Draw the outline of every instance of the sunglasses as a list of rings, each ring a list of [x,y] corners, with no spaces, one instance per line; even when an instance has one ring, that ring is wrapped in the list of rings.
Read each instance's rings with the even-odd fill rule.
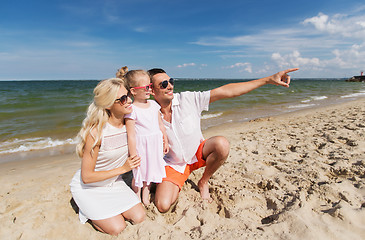
[[[165,80],[163,81],[159,84],[160,88],[160,89],[164,89],[167,88],[168,84],[171,83],[169,84],[174,85],[174,79],[172,78],[168,79],[170,80]]]
[[[118,102],[122,105],[126,104],[128,100],[128,97],[130,97],[130,93],[126,94],[128,95],[124,95],[114,101],[117,102]]]
[[[152,85],[152,83],[149,84],[144,86],[136,87],[132,87],[135,89],[140,89],[144,88],[146,90],[144,91],[149,91],[151,89]]]

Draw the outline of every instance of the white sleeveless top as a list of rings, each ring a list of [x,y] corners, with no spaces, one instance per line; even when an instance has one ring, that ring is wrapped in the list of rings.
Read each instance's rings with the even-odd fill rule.
[[[95,167],[95,171],[105,171],[114,169],[123,165],[128,157],[128,151],[127,138],[126,127],[121,128],[117,128],[108,123],[107,122],[102,132],[101,144],[98,155]],[[119,177],[115,175],[115,177],[102,181],[86,184],[81,181],[82,188],[88,187],[107,186],[113,183]]]
[[[140,202],[139,198],[125,182],[120,175],[106,180],[87,184],[83,183],[81,176],[81,168],[75,174],[70,184],[72,196],[79,208],[79,215],[81,223],[85,223],[87,219],[96,220],[104,219],[112,217],[122,213],[126,211]],[[114,127],[107,122],[102,132],[101,144],[95,167],[95,171],[103,171],[112,169],[123,166],[123,165],[128,157],[127,135],[125,126],[121,129]]]

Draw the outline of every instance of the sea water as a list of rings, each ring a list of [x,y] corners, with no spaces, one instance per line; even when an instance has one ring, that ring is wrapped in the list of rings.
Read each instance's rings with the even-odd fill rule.
[[[13,153],[25,153],[36,150],[51,149],[60,146],[73,146],[76,142],[75,137],[81,126],[82,121],[85,117],[87,108],[93,98],[93,90],[99,81],[95,80],[61,80],[39,81],[34,80],[30,81],[0,81],[0,162],[8,161]],[[347,82],[343,79],[293,79],[289,88],[271,85],[264,86],[240,97],[222,100],[212,103],[209,107],[209,111],[202,114],[202,130],[230,122],[237,122],[248,121],[256,118],[272,116],[308,108],[312,108],[357,99],[365,96],[365,83]],[[243,81],[232,79],[176,79],[174,88],[174,92],[189,91],[203,91],[213,89],[226,84]]]

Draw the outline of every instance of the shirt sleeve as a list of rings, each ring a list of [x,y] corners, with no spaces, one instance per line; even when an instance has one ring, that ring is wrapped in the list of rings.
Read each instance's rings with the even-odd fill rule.
[[[133,119],[131,120],[136,120],[136,114],[132,104],[132,109],[134,110],[130,113],[125,115],[124,118]]]
[[[202,92],[194,92],[195,98],[195,100],[196,106],[200,113],[203,111],[208,111],[209,109],[210,95],[210,91],[204,91]]]

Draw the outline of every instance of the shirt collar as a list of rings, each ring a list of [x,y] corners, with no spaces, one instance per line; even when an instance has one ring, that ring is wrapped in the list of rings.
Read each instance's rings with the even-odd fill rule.
[[[174,93],[174,98],[172,100],[172,106],[180,105],[179,104],[179,99],[178,94]]]

